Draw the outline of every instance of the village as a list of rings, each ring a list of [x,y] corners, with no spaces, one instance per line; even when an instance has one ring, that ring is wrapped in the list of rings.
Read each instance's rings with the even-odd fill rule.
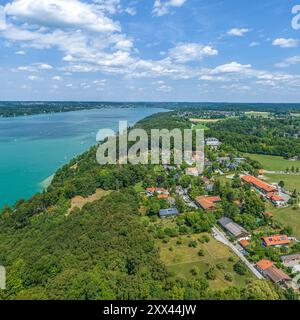
[[[255,167],[253,163],[239,154],[227,153],[220,149],[222,143],[214,137],[209,137],[205,139],[206,150],[205,165],[204,172],[200,172],[196,164],[198,154],[194,153],[192,161],[181,166],[164,165],[163,169],[168,177],[174,179],[176,187],[171,189],[160,187],[148,186],[145,191],[147,199],[157,199],[162,204],[158,211],[158,215],[162,222],[166,219],[175,219],[187,212],[200,211],[212,221],[211,234],[215,239],[228,247],[245,265],[256,278],[268,280],[284,289],[292,289],[299,293],[300,283],[300,251],[299,240],[273,220],[272,208],[280,208],[289,207],[295,201],[290,193],[277,183],[268,183],[263,180],[264,170]],[[263,203],[264,207],[262,211],[252,213],[255,220],[254,226],[249,230],[243,220],[243,214],[245,206],[249,205],[245,199],[236,196],[241,188],[249,191],[252,197]],[[234,186],[237,191],[235,195],[229,193],[225,196],[221,189],[222,184]],[[245,219],[249,219],[249,215],[245,213]],[[225,208],[231,208],[229,213]]]

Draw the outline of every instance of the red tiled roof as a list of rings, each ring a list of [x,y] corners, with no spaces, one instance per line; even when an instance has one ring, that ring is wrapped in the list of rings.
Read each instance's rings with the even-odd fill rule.
[[[256,263],[258,264],[256,264],[261,270],[265,270],[273,266],[273,263],[271,261],[267,260],[262,260]]]
[[[268,194],[268,196],[267,194],[268,198],[274,201],[284,201],[284,200],[281,196],[274,194]]]
[[[239,242],[241,246],[245,248],[246,247],[250,245],[249,241],[245,240],[240,240]]]
[[[212,209],[216,208],[215,202],[220,202],[221,200],[220,196],[200,196],[196,198],[196,202],[205,210],[210,209]]]
[[[272,186],[261,180],[253,176],[249,175],[244,175],[246,176],[242,176],[242,180],[248,183],[250,183],[259,188],[267,192],[275,192],[277,190],[276,187]]]
[[[169,191],[163,188],[150,187],[146,189],[146,191],[154,193],[155,192],[167,193]]]
[[[281,245],[285,245],[290,243],[290,241],[287,235],[273,235],[275,236],[265,237],[262,238],[266,245],[269,246]]]
[[[169,196],[165,194],[160,194],[162,195],[158,195],[157,198],[160,199],[168,199],[169,197]]]

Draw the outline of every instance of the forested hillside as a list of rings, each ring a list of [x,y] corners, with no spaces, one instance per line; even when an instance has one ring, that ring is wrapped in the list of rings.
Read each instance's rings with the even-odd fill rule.
[[[158,182],[171,188],[173,184],[155,170],[155,166],[99,166],[96,161],[96,146],[58,170],[50,188],[42,194],[37,194],[28,201],[21,200],[11,208],[7,207],[3,209],[0,219],[0,265],[7,267],[7,290],[0,292],[0,299],[175,299],[285,299],[283,292],[268,282],[251,280],[243,287],[228,286],[226,290],[212,290],[206,278],[198,274],[191,279],[184,279],[168,272],[160,260],[153,233],[141,218],[139,205],[141,196],[133,187],[142,182]],[[183,117],[179,117],[173,113],[152,116],[138,123],[136,127],[152,128],[173,127],[188,128],[188,121]],[[90,196],[99,188],[112,191],[108,195],[84,206],[82,210],[76,209],[68,213],[71,201],[74,196]]]

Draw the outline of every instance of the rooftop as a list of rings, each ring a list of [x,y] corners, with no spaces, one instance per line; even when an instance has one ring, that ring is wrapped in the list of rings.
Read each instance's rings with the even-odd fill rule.
[[[250,245],[249,241],[245,240],[240,240],[239,242],[242,247],[245,248]]]
[[[284,263],[288,263],[292,261],[296,261],[299,260],[300,262],[300,254],[292,254],[290,255],[285,255],[281,257],[281,261]]]
[[[267,246],[284,245],[291,243],[287,235],[273,235],[275,236],[265,237],[262,238],[266,245]]]
[[[220,196],[200,196],[196,198],[196,202],[205,210],[212,209],[216,208],[216,203],[221,201],[221,200]]]
[[[272,186],[261,180],[253,176],[249,175],[244,175],[246,176],[242,176],[242,180],[248,183],[250,183],[255,186],[265,191],[266,192],[275,192],[277,190],[276,187]]]
[[[218,222],[222,227],[228,231],[234,236],[238,238],[242,236],[249,236],[249,233],[243,227],[239,225],[229,218],[225,217],[218,219]]]
[[[273,201],[284,201],[284,200],[281,196],[271,193],[267,195],[268,198]]]
[[[167,216],[176,215],[178,214],[178,210],[175,208],[171,208],[167,209],[162,209],[159,211],[159,215],[162,216]]]
[[[267,260],[261,260],[256,264],[261,270],[265,270],[271,267],[272,265],[273,267],[273,263],[271,261]]]

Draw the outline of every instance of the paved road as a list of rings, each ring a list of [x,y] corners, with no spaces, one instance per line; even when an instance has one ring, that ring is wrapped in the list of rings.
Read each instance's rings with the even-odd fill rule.
[[[215,227],[212,228],[213,234],[213,236],[220,242],[221,242],[231,248],[234,253],[241,259],[255,276],[259,279],[264,279],[264,278],[258,271],[246,258],[239,250],[234,244],[229,241],[224,233],[217,228]]]
[[[224,232],[220,231],[219,229],[214,226],[212,229],[213,232],[213,236],[220,242],[221,242],[232,249],[235,254],[242,260],[254,275],[259,279],[264,279],[264,278],[261,273],[259,273],[257,269],[246,259],[242,252],[240,252],[238,248],[228,240]],[[185,192],[185,195],[195,207],[197,207],[196,203],[190,199],[190,198],[187,192]]]
[[[264,173],[271,174],[279,174],[294,175],[300,175],[300,173],[294,172],[279,171],[275,171],[265,170]]]

